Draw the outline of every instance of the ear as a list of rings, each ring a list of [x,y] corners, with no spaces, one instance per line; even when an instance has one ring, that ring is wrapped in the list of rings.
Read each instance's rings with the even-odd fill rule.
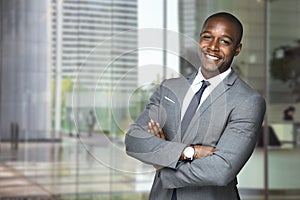
[[[235,51],[234,57],[235,56],[237,56],[240,52],[242,48],[242,43],[240,43],[236,46]]]

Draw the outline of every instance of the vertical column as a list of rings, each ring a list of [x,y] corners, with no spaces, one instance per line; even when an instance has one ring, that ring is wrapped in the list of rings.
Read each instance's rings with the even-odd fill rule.
[[[53,137],[55,138],[60,131],[61,115],[61,95],[62,67],[62,27],[63,15],[62,11],[63,5],[62,6],[63,2],[62,0],[57,0],[56,5],[56,24],[57,22],[56,29],[56,58],[55,81],[56,79],[55,90],[55,128]]]

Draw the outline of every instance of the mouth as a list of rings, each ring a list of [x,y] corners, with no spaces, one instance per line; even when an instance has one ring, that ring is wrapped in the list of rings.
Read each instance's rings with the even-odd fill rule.
[[[209,60],[216,61],[222,59],[222,57],[218,55],[212,54],[204,53],[205,57],[209,59]]]

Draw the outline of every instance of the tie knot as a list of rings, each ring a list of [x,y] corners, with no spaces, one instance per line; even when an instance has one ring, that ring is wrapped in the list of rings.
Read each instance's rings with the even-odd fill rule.
[[[206,88],[206,87],[210,85],[211,84],[207,81],[203,80],[200,82],[202,82],[202,86],[201,87],[196,94],[196,96],[198,97],[199,101],[200,99],[202,95],[202,94]]]
[[[202,80],[202,82],[201,80],[202,84],[201,88],[205,88],[210,85],[210,82],[208,81]]]

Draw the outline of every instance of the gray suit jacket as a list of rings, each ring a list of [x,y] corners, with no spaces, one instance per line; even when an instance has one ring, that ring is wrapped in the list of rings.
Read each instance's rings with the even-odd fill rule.
[[[195,77],[195,74],[187,78],[181,77],[164,81],[151,97],[150,102],[144,111],[130,127],[126,135],[125,140],[126,150],[127,154],[143,162],[153,165],[159,165],[164,168],[156,172],[155,178],[150,195],[150,199],[157,200],[170,200],[174,188],[176,188],[178,200],[193,200],[197,199],[212,200],[233,200],[238,199],[236,188],[237,183],[236,176],[247,161],[254,150],[261,126],[265,111],[265,101],[256,91],[251,88],[232,71],[211,93],[196,113],[183,138],[180,133],[181,127],[181,109],[184,98],[191,84]],[[178,162],[180,155],[187,144],[200,144],[214,146],[216,150],[213,155],[195,160],[191,162]],[[167,140],[163,140],[147,132],[147,122],[152,119],[160,123],[166,136]]]

